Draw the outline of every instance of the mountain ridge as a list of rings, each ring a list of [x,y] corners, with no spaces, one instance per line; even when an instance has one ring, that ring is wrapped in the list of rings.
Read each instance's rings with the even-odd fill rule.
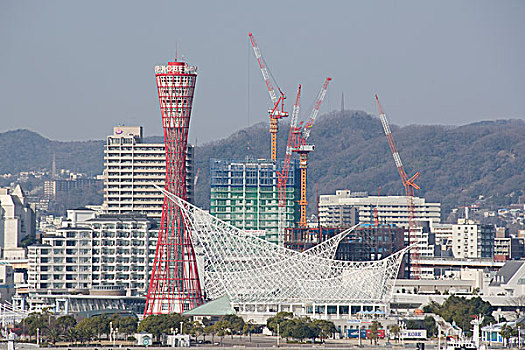
[[[444,213],[452,207],[473,203],[480,194],[492,198],[497,205],[511,202],[524,195],[525,179],[525,121],[518,119],[499,119],[490,121],[481,121],[458,126],[442,125],[420,125],[414,124],[400,127],[392,123],[391,129],[407,173],[409,177],[417,171],[422,172],[417,182],[423,188],[415,194],[424,197],[429,201],[442,201]],[[315,182],[319,183],[319,194],[332,194],[338,189],[348,189],[376,193],[380,185],[384,195],[403,195],[403,188],[392,158],[387,141],[378,118],[361,111],[344,111],[331,113],[320,116],[311,133],[310,142],[317,147],[309,156],[309,174],[308,195],[310,213],[315,211]],[[0,133],[0,174],[36,170],[49,170],[54,152],[58,169],[63,168],[95,175],[103,172],[103,153],[105,140],[75,141],[53,141],[27,129],[18,129]],[[209,208],[209,158],[269,158],[269,132],[267,123],[261,122],[237,131],[229,136],[197,146],[195,152],[195,169],[200,168],[200,176],[196,191],[196,204],[204,208]],[[279,154],[284,155],[288,127],[287,123],[281,123],[278,138]],[[162,136],[144,137],[144,142],[162,142]]]

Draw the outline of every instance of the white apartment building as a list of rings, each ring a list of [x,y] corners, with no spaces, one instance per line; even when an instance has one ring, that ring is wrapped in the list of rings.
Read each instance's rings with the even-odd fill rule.
[[[6,260],[15,259],[25,259],[25,249],[19,247],[19,244],[24,237],[35,233],[35,216],[33,211],[28,204],[24,193],[20,185],[17,185],[14,190],[7,188],[0,188],[0,239],[1,257]]]
[[[155,221],[139,214],[120,215],[102,214],[90,218],[83,216],[85,220],[76,222],[76,226],[57,229],[55,233],[45,235],[42,239],[42,244],[28,246],[28,282],[30,290],[33,294],[51,293],[60,294],[91,290],[101,286],[116,286],[125,290],[127,295],[144,295],[147,291],[150,271],[155,253],[157,232]],[[77,220],[80,215],[73,215]],[[71,225],[71,220],[65,223]],[[70,218],[72,214],[68,211]]]
[[[59,228],[55,233],[45,235],[42,239],[42,244],[28,246],[28,283],[30,290],[40,293],[88,290],[92,287],[93,283],[92,274],[92,259],[93,255],[92,246],[92,232],[90,228],[82,228]]]
[[[139,212],[157,220],[161,219],[163,200],[163,194],[151,185],[154,184],[164,188],[165,176],[165,147],[163,143],[143,143],[142,126],[118,126],[113,129],[113,134],[107,137],[107,142],[105,148],[104,195],[103,212],[110,214],[117,214],[135,212]],[[193,156],[194,146],[188,146],[186,157],[186,181],[188,201],[193,202]]]
[[[455,258],[493,258],[494,252],[495,226],[476,223],[472,220],[459,219],[457,224],[451,225],[453,226],[452,239],[452,251]]]
[[[375,208],[378,214],[378,218],[381,223],[392,224],[408,228],[408,213],[407,198],[404,196],[369,196],[363,192],[352,192],[349,190],[337,190],[335,195],[320,195],[319,209],[320,223],[324,226],[328,226],[333,222],[349,220],[349,218],[339,217],[345,213],[351,213],[350,208],[358,208],[358,223],[373,223],[374,219],[373,214]],[[441,213],[440,203],[427,203],[424,198],[414,197],[415,217],[415,221],[427,221],[439,224]]]

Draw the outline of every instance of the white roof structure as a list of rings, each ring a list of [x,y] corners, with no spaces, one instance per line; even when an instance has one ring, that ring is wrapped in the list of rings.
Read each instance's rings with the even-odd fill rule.
[[[239,304],[251,303],[262,304],[313,303],[349,303],[354,302],[377,303],[386,303],[391,297],[393,284],[406,248],[382,260],[366,262],[355,262],[335,260],[334,256],[339,243],[353,228],[349,229],[330,239],[304,252],[297,252],[267,241],[222,221],[174,195],[159,188],[163,193],[181,209],[187,227],[190,231],[195,251],[204,253],[204,267],[199,270],[204,272],[204,289],[208,298],[213,300],[227,294],[232,303]]]

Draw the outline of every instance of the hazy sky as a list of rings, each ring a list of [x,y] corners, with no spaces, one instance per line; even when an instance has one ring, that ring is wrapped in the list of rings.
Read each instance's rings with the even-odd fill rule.
[[[161,135],[161,123],[153,67],[173,59],[177,41],[179,54],[199,69],[189,141],[200,143],[227,136],[234,131],[257,122],[266,121],[270,100],[249,43],[248,32],[253,32],[270,68],[289,98],[287,102],[290,112],[297,85],[303,84],[303,119],[307,115],[324,78],[328,76],[334,78],[321,112],[340,109],[341,92],[345,94],[345,107],[377,114],[373,96],[377,91],[392,124],[465,124],[473,121],[504,118],[525,118],[525,1],[177,1],[2,1],[0,8],[0,131],[22,128],[34,130],[52,139],[65,140],[104,139],[116,124],[144,125],[146,135]]]

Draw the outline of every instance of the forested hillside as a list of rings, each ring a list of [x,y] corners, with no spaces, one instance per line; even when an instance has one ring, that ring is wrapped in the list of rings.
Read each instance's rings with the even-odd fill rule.
[[[417,171],[421,172],[418,182],[422,189],[416,193],[430,201],[442,201],[445,217],[449,208],[472,203],[479,195],[483,195],[495,205],[517,202],[517,198],[525,193],[525,123],[521,120],[501,120],[489,122],[480,122],[458,127],[413,125],[400,128],[392,124],[392,131],[409,177]],[[347,189],[375,194],[381,185],[383,195],[403,194],[403,189],[378,118],[362,112],[345,111],[321,116],[312,131],[310,141],[317,147],[309,156],[309,199],[311,211],[315,206],[315,182],[319,183],[319,194],[331,194],[337,189]],[[0,173],[47,169],[51,167],[52,154],[56,154],[57,167],[94,174],[102,174],[104,141],[70,142],[52,141],[28,130],[16,130],[0,133]],[[200,177],[197,185],[196,196],[197,205],[209,209],[209,158],[267,158],[269,153],[269,139],[268,124],[262,123],[234,133],[230,137],[196,147],[196,168],[200,168]],[[279,137],[279,154],[283,155],[287,134],[287,125],[282,122]],[[162,142],[162,137],[149,137],[147,142]]]

